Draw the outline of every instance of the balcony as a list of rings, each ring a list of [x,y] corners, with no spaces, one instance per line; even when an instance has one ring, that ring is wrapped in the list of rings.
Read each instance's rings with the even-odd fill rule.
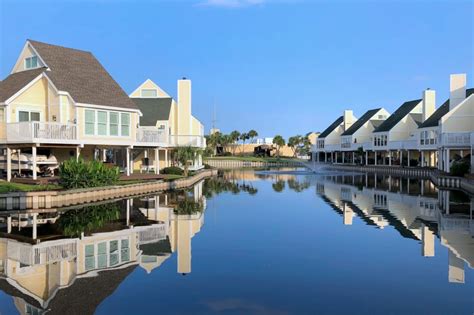
[[[443,133],[441,136],[441,144],[444,146],[471,146],[471,134],[470,132],[461,132],[457,133]]]
[[[193,135],[171,135],[170,138],[170,145],[173,146],[188,146],[204,148],[206,145],[206,141],[204,137],[203,136]]]
[[[19,122],[15,123],[6,123],[6,139],[8,143],[49,143],[72,144],[78,143],[77,132],[77,126],[74,124],[67,124],[52,122]]]
[[[12,241],[8,241],[7,254],[8,258],[29,266],[48,264],[63,261],[71,260],[77,256],[77,240],[73,239],[64,239],[62,240],[50,241],[34,245]]]
[[[139,127],[137,128],[136,137],[136,141],[140,144],[147,145],[166,145],[168,141],[168,136],[166,132],[167,129],[158,129],[154,127]]]

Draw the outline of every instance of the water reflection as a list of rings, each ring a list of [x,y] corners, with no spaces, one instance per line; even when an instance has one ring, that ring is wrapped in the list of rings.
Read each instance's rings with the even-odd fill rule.
[[[420,241],[421,245],[420,251],[423,257],[435,257],[435,236],[439,237],[440,243],[448,249],[448,281],[452,283],[465,283],[465,264],[472,269],[474,265],[474,223],[473,219],[474,201],[465,194],[459,191],[450,191],[438,190],[429,180],[371,175],[353,175],[349,176],[340,174],[318,177],[314,178],[317,193],[331,208],[342,216],[343,224],[351,226],[356,215],[368,225],[382,229],[390,225],[396,229],[402,237]]]
[[[191,272],[191,247],[192,239],[200,230],[204,222],[203,212],[206,208],[206,198],[203,194],[203,181],[189,191],[182,191],[125,199],[114,202],[91,205],[83,208],[60,209],[42,212],[2,212],[0,216],[0,289],[13,297],[15,305],[20,314],[42,314],[48,310],[48,314],[65,314],[73,308],[77,314],[92,314],[100,303],[115,290],[118,285],[137,267],[143,268],[148,274],[157,268],[173,254],[177,253],[177,272],[184,275]]]

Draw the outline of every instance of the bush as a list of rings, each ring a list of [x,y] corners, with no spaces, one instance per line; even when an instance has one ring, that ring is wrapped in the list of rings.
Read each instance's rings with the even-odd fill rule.
[[[69,189],[95,187],[113,185],[119,180],[119,169],[116,167],[109,167],[98,161],[85,161],[82,159],[77,160],[73,158],[66,161],[61,164],[59,170],[60,183],[64,188]]]
[[[223,157],[228,156],[232,156],[232,153],[230,152],[222,152],[224,153],[220,154],[220,156],[225,156]]]
[[[470,165],[468,162],[464,161],[460,162],[456,162],[451,166],[450,171],[451,175],[455,176],[459,176],[462,177],[469,172],[470,166]]]
[[[183,175],[184,171],[181,168],[173,166],[171,167],[167,167],[162,170],[162,174],[175,175]]]
[[[213,169],[213,167],[208,164],[205,163],[204,165],[204,169]]]

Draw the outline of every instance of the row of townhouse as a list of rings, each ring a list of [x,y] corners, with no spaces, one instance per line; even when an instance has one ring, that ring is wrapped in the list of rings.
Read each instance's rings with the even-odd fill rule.
[[[119,166],[128,176],[136,169],[159,173],[160,169],[170,165],[172,150],[179,146],[205,147],[204,126],[192,114],[191,81],[185,78],[178,80],[176,101],[152,81],[147,80],[128,96],[91,52],[27,40],[9,76],[0,82],[0,167],[10,182],[13,175],[29,174],[36,180],[39,173],[53,173],[61,162],[72,157],[82,157],[87,160],[96,159]],[[202,158],[197,156],[192,167],[196,169],[202,167]]]
[[[474,141],[474,88],[466,89],[466,74],[455,74],[450,76],[450,97],[436,110],[436,91],[428,89],[422,92],[422,98],[405,102],[391,115],[385,108],[378,108],[369,110],[358,119],[353,114],[352,110],[347,110],[319,135],[316,144],[312,146],[312,160],[318,162],[375,165],[386,165],[434,167],[449,173],[453,160],[465,159],[470,160],[471,166],[474,165],[473,153]],[[473,166],[470,172],[474,172]]]

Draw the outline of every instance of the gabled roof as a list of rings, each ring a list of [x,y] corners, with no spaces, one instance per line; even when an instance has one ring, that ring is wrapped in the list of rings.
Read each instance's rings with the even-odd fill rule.
[[[422,101],[421,99],[417,99],[417,100],[408,101],[404,103],[391,115],[377,128],[372,132],[385,132],[390,130],[399,122],[406,116]]]
[[[170,115],[171,108],[172,102],[172,98],[130,98],[137,106],[139,108],[143,115],[140,119],[140,126],[156,126],[157,120],[168,120]]]
[[[10,75],[2,81],[0,81],[0,102],[4,102],[20,90],[46,70],[46,68],[38,68],[36,69],[30,70],[14,73]]]
[[[352,135],[358,130],[368,121],[382,108],[376,108],[378,109],[373,109],[368,111],[350,127],[343,133],[342,132],[342,136],[345,136]]]
[[[137,107],[119,85],[111,76],[94,56],[90,52],[53,45],[31,40],[27,40],[33,47],[45,62],[51,71],[47,71],[47,75],[51,80],[58,90],[67,92],[71,95],[75,102],[87,104],[119,107],[127,109],[137,109]]]
[[[326,137],[327,136],[335,129],[340,125],[343,123],[343,116],[338,117],[333,123],[320,134],[318,139],[321,139]]]
[[[385,120],[370,120],[371,125],[372,124],[374,128],[378,128]]]
[[[420,126],[422,122],[423,116],[421,113],[412,113],[410,114],[409,114],[418,126]]]
[[[447,99],[429,118],[418,127],[420,128],[435,127],[439,125],[439,121],[443,116],[449,112],[449,99]],[[471,88],[466,90],[466,98],[473,94],[474,94],[474,88]]]

